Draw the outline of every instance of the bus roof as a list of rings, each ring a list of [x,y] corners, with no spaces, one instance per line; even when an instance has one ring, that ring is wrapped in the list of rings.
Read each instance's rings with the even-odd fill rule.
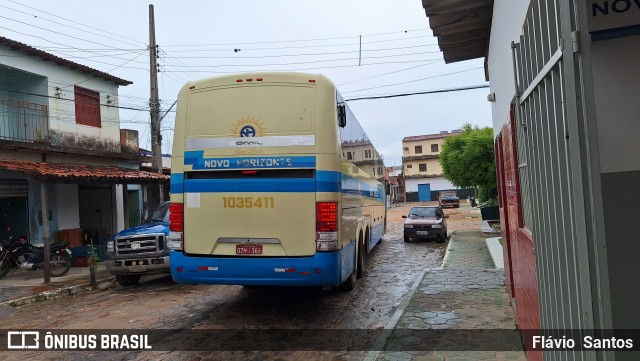
[[[185,85],[185,88],[191,89],[198,88],[245,83],[255,83],[259,82],[268,83],[298,83],[302,84],[315,83],[325,83],[334,86],[333,82],[327,77],[321,74],[317,73],[287,72],[249,72],[245,73],[238,73],[212,77],[191,81]]]

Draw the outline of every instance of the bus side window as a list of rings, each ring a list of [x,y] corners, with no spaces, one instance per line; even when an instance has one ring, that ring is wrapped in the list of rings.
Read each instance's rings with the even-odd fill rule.
[[[343,128],[345,127],[347,122],[346,119],[346,105],[344,104],[338,104],[337,109],[338,119],[338,123],[339,127]]]

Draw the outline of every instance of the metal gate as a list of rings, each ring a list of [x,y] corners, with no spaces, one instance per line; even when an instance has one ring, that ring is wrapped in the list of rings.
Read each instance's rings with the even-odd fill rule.
[[[575,29],[573,2],[558,0],[532,1],[519,43],[512,43],[516,89],[514,103],[518,169],[522,206],[520,228],[529,231],[532,236],[537,278],[529,281],[538,284],[519,285],[538,291],[540,322],[542,329],[577,329],[593,327],[588,251],[585,233],[583,201],[580,194],[582,187],[579,135],[580,87],[577,67],[579,63],[576,55],[579,51],[578,33]],[[546,360],[595,359],[593,353],[567,352],[544,352]],[[516,254],[514,262],[524,262],[524,257]],[[519,320],[525,311],[516,306]]]

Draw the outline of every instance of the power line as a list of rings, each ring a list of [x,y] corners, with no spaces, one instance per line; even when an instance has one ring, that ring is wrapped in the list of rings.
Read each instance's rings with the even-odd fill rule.
[[[312,56],[347,54],[358,53],[387,51],[426,47],[433,46],[436,44],[428,44],[426,45],[419,45],[400,47],[377,49],[369,49],[345,51],[314,53],[285,54],[253,56],[171,56],[175,59],[259,59],[270,58],[289,57]],[[423,53],[438,53],[441,51],[437,50],[432,52],[428,51]]]
[[[282,66],[299,65],[320,63],[329,62],[344,61],[359,60],[359,57],[351,57],[349,58],[341,58],[329,59],[306,61],[283,63],[259,64],[226,64],[204,65],[190,65],[191,68],[206,68],[229,67],[239,67],[262,66]],[[419,52],[417,53],[409,53],[389,55],[364,57],[361,60],[374,59],[397,58],[403,56],[410,56],[431,54],[428,52]],[[429,60],[435,60],[434,58]]]
[[[269,70],[270,69],[258,69],[248,70],[246,69],[242,72],[258,72],[281,71],[302,71],[311,70],[326,69],[347,68],[360,67],[377,65],[398,64],[419,63],[427,61],[439,60],[437,59],[424,59],[422,60],[414,60],[396,61],[380,62],[363,64],[360,66],[356,64],[352,65],[321,66],[305,68]],[[200,70],[193,71],[197,73],[214,74],[230,74],[238,72],[236,71],[222,71]],[[172,70],[168,70],[164,72],[179,73],[187,72],[188,71]],[[252,64],[247,66],[253,66]],[[260,66],[259,64],[254,66]]]
[[[70,28],[76,30],[103,37],[112,40],[125,43],[129,45],[134,45],[112,37],[107,36],[103,34],[90,31],[59,22],[40,16],[5,6],[1,6],[6,9],[26,15],[36,17],[37,19],[47,21],[52,23]],[[105,30],[99,30],[103,32]]]
[[[107,48],[112,48],[111,46],[93,41],[88,40],[71,35],[59,32],[41,27],[31,24],[28,23],[23,21],[17,20],[3,16],[0,15],[0,18],[6,19],[12,21],[38,29],[50,32],[56,34],[72,38],[78,40],[103,46]]]
[[[15,90],[10,89],[0,88],[0,90],[27,95],[46,98],[57,99],[74,102],[77,102],[89,104],[95,104],[95,103],[79,101],[75,99],[61,98],[54,96],[45,95],[34,93],[26,92]],[[115,105],[98,103],[98,105],[113,108],[133,110],[140,111],[147,111],[148,109],[135,108],[129,107],[117,106]]]
[[[396,83],[378,86],[372,87],[356,90],[344,92],[343,94],[354,93],[363,91],[368,90],[388,87],[392,86],[401,85],[430,79],[440,77],[457,74],[480,69],[484,69],[481,67],[476,67],[478,68],[473,68],[459,71],[441,74],[423,78],[417,79]]]
[[[462,91],[469,90],[485,88],[491,87],[488,84],[486,85],[478,85],[463,87],[435,90],[419,92],[405,93],[387,95],[375,96],[362,97],[346,99],[344,100],[347,101],[370,100],[381,99],[410,96],[428,94],[442,93]]]
[[[106,56],[122,56],[131,54],[135,54],[138,52],[128,51],[128,52],[113,54],[107,54],[109,55],[102,54],[90,56],[67,55],[66,56],[70,58],[77,59],[84,59],[103,58]],[[40,58],[47,59],[54,59],[60,57],[53,54],[49,56],[39,56]],[[5,57],[24,57],[24,55],[0,55],[0,56]],[[47,50],[53,52],[61,52],[58,50]],[[41,48],[37,48],[40,50],[45,50]],[[144,51],[147,49],[142,49],[140,50]],[[70,50],[64,50],[66,52]],[[136,62],[139,63],[144,63],[142,62]],[[83,50],[82,52],[87,52]]]
[[[335,47],[352,46],[357,46],[361,44],[358,42],[352,43],[334,44],[312,45],[292,46],[272,47],[244,48],[238,49],[238,47],[222,49],[180,49],[180,52],[207,52],[205,51],[214,52],[229,52],[237,50],[245,51],[266,50],[298,49],[309,48]],[[403,38],[399,38],[382,40],[366,42],[363,42],[362,45],[381,43],[388,42],[395,42],[414,39],[425,38],[433,38],[429,34],[424,36],[420,36]],[[434,46],[438,44],[426,44],[430,46]]]
[[[345,99],[345,101],[371,100],[382,99],[411,96],[418,95],[431,94],[453,92],[471,90],[478,89],[487,88],[491,86],[487,84],[482,84],[480,85],[475,85],[444,89],[433,90],[416,92],[391,94],[374,96],[370,96],[353,98]],[[171,111],[169,112],[175,113],[175,111]]]
[[[380,77],[409,70],[434,64],[439,62],[443,60],[433,60],[431,62],[414,66],[393,71],[381,74],[379,74],[369,77],[351,81],[342,83],[336,84],[336,86],[339,86],[353,83]]]
[[[226,43],[200,44],[180,44],[164,45],[170,47],[183,47],[192,46],[196,47],[203,46],[232,46],[241,45],[264,44],[282,43],[301,42],[320,41],[335,40],[350,39],[359,38],[359,35],[354,36],[337,37],[325,38],[306,39],[292,40],[287,40],[265,41],[244,42]],[[422,28],[418,29],[415,29],[382,33],[361,35],[364,36],[370,36],[368,37],[387,35],[400,33],[404,33],[416,31],[420,31],[431,30],[427,28]]]
[[[145,43],[138,40],[133,39],[117,34],[101,29],[72,20],[53,14],[44,11],[39,9],[28,6],[12,0],[5,0],[17,5],[25,7],[54,17],[62,19],[71,23],[81,25],[85,27],[104,32],[108,34],[112,35],[135,42],[146,45]]]
[[[11,29],[4,27],[0,27],[0,29],[4,29],[13,32],[26,36],[37,38],[56,44],[60,45],[64,45],[41,37],[39,36],[27,34]],[[100,63],[112,66],[118,66],[115,64],[107,63],[94,60],[94,62]],[[141,70],[148,70],[144,68],[133,67],[124,67],[127,68]],[[130,60],[128,59],[124,59],[115,57],[117,58],[115,59],[124,60]],[[61,52],[60,53],[66,55],[64,56],[68,56],[68,55]],[[93,52],[88,51],[91,53]],[[77,49],[79,48],[74,48]]]

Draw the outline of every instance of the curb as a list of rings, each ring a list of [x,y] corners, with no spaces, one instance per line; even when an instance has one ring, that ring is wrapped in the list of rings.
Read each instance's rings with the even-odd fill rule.
[[[448,259],[450,254],[450,250],[452,243],[453,238],[456,234],[456,232],[455,231],[450,233],[449,239],[447,243],[447,248],[445,252],[445,254],[442,260],[442,262],[440,266],[441,270],[445,265]]]
[[[412,285],[408,293],[403,298],[400,304],[391,318],[384,327],[384,330],[393,330],[409,304],[426,274],[431,269],[424,269],[416,279]],[[377,360],[380,353],[391,334],[390,332],[385,332],[376,339],[373,348],[378,350],[376,351],[369,351],[363,360],[364,361],[373,361]]]
[[[9,306],[18,307],[61,297],[75,295],[86,291],[97,290],[103,291],[113,287],[115,287],[115,275],[107,278],[96,281],[96,286],[94,287],[89,283],[60,288],[55,290],[47,291],[32,295],[12,300],[1,302],[0,306]]]
[[[486,238],[485,241],[488,250],[492,259],[495,269],[504,269],[504,265],[503,250],[502,246],[499,241],[500,237],[494,237],[492,238]]]

